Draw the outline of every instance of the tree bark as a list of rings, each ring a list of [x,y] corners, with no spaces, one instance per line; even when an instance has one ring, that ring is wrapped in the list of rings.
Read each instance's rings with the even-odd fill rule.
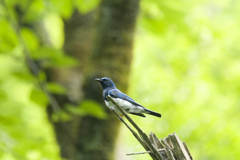
[[[83,71],[87,58],[90,54],[93,42],[93,33],[94,21],[93,17],[94,13],[92,12],[85,15],[81,15],[78,11],[75,11],[73,15],[70,19],[65,21],[65,30],[64,28],[65,36],[65,42],[64,47],[65,53],[74,57],[81,63],[77,66],[72,68],[52,68],[47,70],[48,80],[59,83],[64,86],[67,90],[67,95],[55,95],[55,97],[63,109],[66,104],[78,105],[84,98],[83,85],[85,77]],[[76,160],[76,143],[80,137],[79,136],[81,120],[82,117],[75,115],[71,115],[71,120],[64,123],[61,119],[58,121],[54,121],[52,118],[55,113],[53,111],[51,106],[48,106],[48,110],[49,120],[52,122],[56,136],[60,149],[62,158],[65,158],[71,160]]]
[[[125,92],[127,88],[128,80],[132,57],[133,39],[139,4],[139,0],[103,0],[96,12],[96,23],[93,18],[94,13],[90,13],[86,15],[82,15],[75,13],[71,19],[65,23],[65,41],[64,48],[67,54],[74,56],[80,61],[80,66],[68,69],[52,69],[48,71],[48,80],[60,83],[66,87],[68,91],[66,96],[55,95],[62,108],[67,103],[78,105],[77,104],[86,99],[94,100],[101,104],[104,108],[108,115],[107,119],[101,120],[91,116],[80,117],[74,115],[71,120],[67,122],[57,121],[59,122],[52,122],[61,151],[62,157],[72,160],[109,160],[113,159],[114,148],[120,124],[119,121],[107,108],[103,102],[101,86],[93,80],[98,77],[109,77],[115,82],[118,88]],[[54,114],[50,107],[48,107],[48,113],[51,121],[52,114]]]

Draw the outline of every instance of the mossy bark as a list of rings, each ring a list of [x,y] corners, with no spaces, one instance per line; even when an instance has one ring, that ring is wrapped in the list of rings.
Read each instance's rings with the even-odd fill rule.
[[[55,95],[62,108],[66,103],[77,104],[86,99],[90,99],[96,101],[101,104],[104,109],[108,114],[107,119],[101,120],[94,117],[88,116],[83,117],[75,116],[69,122],[54,122],[52,121],[57,138],[61,151],[62,157],[71,160],[112,160],[115,147],[115,143],[118,133],[120,122],[108,109],[103,102],[102,95],[102,90],[100,86],[94,79],[98,77],[110,77],[121,91],[126,92],[132,57],[133,39],[139,4],[139,0],[103,0],[95,13],[90,13],[86,15],[81,15],[76,12],[71,19],[65,22],[65,41],[64,48],[67,54],[74,56],[80,61],[80,65],[76,67],[68,69],[52,69],[47,71],[49,81],[59,82],[67,88],[67,96],[59,96]],[[51,121],[53,111],[48,106],[48,112]],[[94,14],[96,22],[94,22]]]
[[[64,106],[67,104],[77,105],[83,101],[84,99],[83,83],[85,78],[84,73],[85,64],[87,64],[87,60],[90,55],[93,44],[94,14],[96,13],[92,12],[84,15],[82,15],[77,11],[75,11],[71,18],[65,21],[65,26],[64,30],[65,34],[65,41],[63,49],[65,50],[65,53],[76,58],[79,62],[78,66],[70,68],[52,68],[47,70],[47,75],[48,81],[51,81],[59,83],[64,86],[67,90],[67,95],[54,95],[60,106],[63,110],[60,111],[70,115],[72,119],[64,122],[60,117],[60,121],[54,121],[53,116],[55,114],[51,106],[48,106],[48,110],[49,119],[53,125],[57,140],[59,145],[62,158],[65,158],[69,160],[77,160],[76,156],[77,150],[77,143],[78,139],[83,137],[79,137],[80,127],[82,117],[77,115],[70,114],[64,110]]]

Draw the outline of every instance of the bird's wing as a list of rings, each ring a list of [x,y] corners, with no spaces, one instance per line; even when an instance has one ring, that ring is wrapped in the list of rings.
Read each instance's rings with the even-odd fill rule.
[[[115,89],[110,90],[108,91],[108,95],[109,95],[114,98],[119,98],[127,101],[135,105],[143,107],[143,106],[134,101],[134,100],[125,94],[120,91],[121,90]]]

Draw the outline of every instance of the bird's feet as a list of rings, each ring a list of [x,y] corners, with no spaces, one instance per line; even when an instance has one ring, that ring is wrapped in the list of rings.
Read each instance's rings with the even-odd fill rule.
[[[109,107],[113,112],[114,108],[113,106],[112,106]]]

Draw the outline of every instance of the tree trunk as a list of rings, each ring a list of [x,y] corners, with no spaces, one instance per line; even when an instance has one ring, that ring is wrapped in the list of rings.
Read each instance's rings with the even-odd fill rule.
[[[86,15],[81,15],[76,12],[71,19],[65,23],[65,41],[64,48],[67,54],[74,56],[80,61],[80,66],[68,69],[52,69],[47,71],[49,81],[59,82],[67,88],[67,96],[54,95],[62,107],[68,103],[76,105],[86,99],[90,99],[96,101],[102,105],[108,114],[107,119],[101,120],[91,116],[79,117],[81,116],[72,116],[71,120],[67,122],[60,121],[54,122],[51,117],[54,114],[50,106],[48,109],[48,113],[53,125],[61,151],[62,157],[71,160],[108,160],[113,159],[114,146],[118,133],[120,123],[118,119],[104,106],[102,95],[102,90],[100,86],[94,79],[98,77],[109,77],[115,82],[118,88],[125,92],[127,88],[128,77],[132,58],[133,36],[139,4],[139,0],[103,0],[96,13],[96,21],[94,24],[93,17],[94,13],[90,13]]]
[[[84,77],[83,69],[87,60],[87,58],[90,54],[90,51],[92,47],[94,22],[93,17],[94,13],[92,12],[85,15],[81,15],[76,10],[70,20],[65,21],[65,40],[64,49],[66,54],[70,55],[74,57],[78,60],[80,64],[76,67],[70,68],[52,68],[47,70],[48,80],[59,83],[64,86],[67,90],[67,95],[65,96],[55,95],[55,97],[63,109],[63,107],[67,104],[77,105],[84,100],[83,84],[85,76]],[[53,125],[58,143],[60,148],[61,154],[62,157],[71,160],[76,160],[76,145],[79,138],[79,129],[81,122],[82,117],[75,115],[71,115],[72,120],[65,122],[61,121],[53,121],[52,117],[55,113],[53,111],[51,106],[49,106],[48,109],[49,118]]]

